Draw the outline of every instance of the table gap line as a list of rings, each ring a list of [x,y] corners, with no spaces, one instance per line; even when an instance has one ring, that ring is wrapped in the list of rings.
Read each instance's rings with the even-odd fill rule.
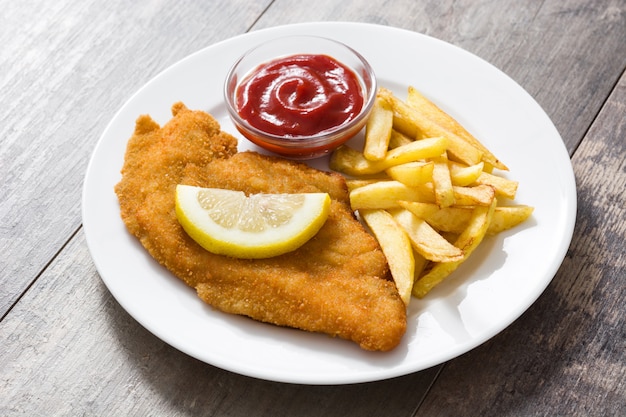
[[[35,276],[30,283],[26,286],[22,292],[13,302],[7,309],[5,313],[0,317],[0,323],[9,315],[12,310],[20,301],[43,274],[47,271],[50,266],[58,257],[61,253],[75,237],[82,228],[82,223],[77,228],[61,246],[51,257],[45,264],[39,272]]]
[[[616,89],[621,79],[626,76],[626,65],[616,78],[610,90],[604,99],[601,105],[591,121],[589,125],[582,136],[581,140],[575,146],[570,155],[570,159],[572,160],[578,149],[582,144],[590,131],[600,116],[600,115],[607,105],[613,93]]]
[[[253,29],[256,24],[261,18],[269,9],[273,4],[274,4],[275,0],[273,0],[269,2],[269,3],[263,10],[256,18],[248,28],[246,31],[246,33],[248,33]]]
[[[423,403],[438,379],[448,362],[446,362],[440,365],[439,364],[439,368],[435,375],[432,379],[430,383],[424,393],[416,404],[414,409],[411,415],[413,417],[417,417],[420,409]]]

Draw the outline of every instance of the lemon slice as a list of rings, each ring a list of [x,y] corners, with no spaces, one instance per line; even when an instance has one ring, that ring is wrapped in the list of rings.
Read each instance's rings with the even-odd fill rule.
[[[176,191],[176,214],[179,222],[187,233],[204,248],[213,253],[240,258],[267,258],[283,254],[299,248],[316,234],[326,221],[330,208],[330,196],[326,193],[272,194],[254,194],[247,196],[243,192],[231,190],[178,185]]]

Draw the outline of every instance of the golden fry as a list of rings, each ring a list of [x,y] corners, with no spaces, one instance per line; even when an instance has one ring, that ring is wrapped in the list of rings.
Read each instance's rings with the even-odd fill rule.
[[[459,234],[466,229],[471,219],[473,213],[476,206],[471,207],[466,206],[464,207],[448,207],[433,213],[426,218],[425,219],[432,227],[441,232]]]
[[[423,273],[429,263],[429,261],[420,254],[414,250],[413,249],[414,263],[414,278],[413,282],[415,282]]]
[[[393,179],[402,183],[408,186],[415,186],[427,183],[433,181],[433,174],[434,162],[425,162],[415,161],[388,168],[385,172]]]
[[[474,209],[469,225],[461,234],[455,242],[455,246],[463,250],[464,254],[463,259],[453,262],[436,263],[432,268],[416,281],[413,286],[413,295],[419,298],[423,298],[426,294],[458,268],[471,254],[482,241],[486,233],[494,213],[496,204],[495,198],[491,205],[487,207],[481,206]]]
[[[413,247],[418,253],[428,260],[436,262],[448,262],[461,260],[463,257],[463,251],[450,243],[446,240],[425,221],[413,215],[409,210],[396,210],[391,213],[393,217],[407,233]]]
[[[532,215],[534,208],[526,205],[516,205],[512,206],[508,206],[496,207],[494,214],[487,233],[490,234],[496,234],[512,228],[524,222]]]
[[[455,204],[459,206],[472,206],[476,205],[489,206],[495,198],[495,190],[492,186],[486,185],[479,185],[472,187],[463,187],[453,186],[455,200]]]
[[[434,165],[432,177],[432,181],[434,188],[435,196],[435,200],[439,207],[447,207],[453,205],[455,202],[455,197],[448,164],[448,160],[445,154],[441,154],[443,155],[433,158]]]
[[[509,199],[514,199],[517,191],[518,185],[517,181],[510,180],[506,178],[484,172],[475,180],[476,184],[487,185],[493,186],[495,190],[497,195],[505,197]]]
[[[388,262],[391,273],[401,298],[408,307],[410,301],[414,278],[415,260],[413,254],[413,250],[409,239],[406,233],[398,224],[388,212],[383,210],[364,210],[359,212],[360,215],[376,237]]]
[[[453,133],[457,136],[478,149],[482,151],[484,161],[489,163],[495,167],[502,170],[507,170],[509,169],[478,140],[472,135],[460,124],[452,117],[441,109],[431,101],[425,97],[415,88],[411,86],[408,89],[407,104],[425,115],[431,120],[443,128]]]
[[[386,98],[391,103],[394,113],[394,128],[411,137],[418,137],[418,134],[424,137],[433,137],[442,136],[447,138],[449,142],[447,150],[452,158],[469,165],[473,165],[478,163],[482,160],[483,152],[467,142],[452,132],[440,126],[426,117],[418,111],[411,107],[401,100],[396,97],[388,90],[384,89],[380,89],[380,95]]]
[[[409,187],[397,181],[379,181],[371,183],[355,189],[350,193],[350,203],[353,210],[372,209],[386,209],[399,207],[398,201],[402,200],[411,201],[420,201],[429,202],[433,200],[433,195],[426,190],[414,187]]]
[[[387,153],[392,130],[393,116],[393,112],[391,106],[388,101],[384,98],[377,96],[367,121],[365,131],[365,143],[363,153],[366,159],[373,161],[379,161],[384,159]]]
[[[456,206],[474,206],[478,205],[487,206],[495,199],[495,190],[492,186],[486,185],[479,185],[471,187],[466,187],[452,186]],[[422,196],[419,200],[413,200],[407,199],[407,201],[435,202],[435,193],[434,186],[430,183],[425,184],[414,187],[419,190]]]
[[[387,181],[391,179],[387,177],[388,178],[381,179],[383,178],[368,178],[348,179],[346,180],[346,184],[349,191],[351,192],[355,189],[358,188],[371,184],[382,181]]]
[[[406,145],[414,141],[414,139],[412,139],[405,135],[392,128],[392,130],[389,142],[389,149],[393,149],[403,145]]]
[[[409,211],[418,217],[425,220],[441,210],[437,205],[433,203],[429,203],[413,201],[398,201],[399,206]]]
[[[462,207],[449,207],[441,209],[435,204],[424,203],[420,202],[398,201],[400,207],[407,209],[419,218],[423,219],[435,229],[441,233],[460,233],[467,228],[475,207],[466,206]],[[534,208],[526,205],[515,205],[511,206],[496,206],[487,234],[492,235],[497,234],[510,229],[524,222],[532,215]]]
[[[462,165],[454,162],[449,162],[449,167],[451,180],[453,184],[457,186],[468,186],[474,183],[479,177],[483,172],[484,166],[484,162],[479,162],[481,163],[475,165],[469,166]]]
[[[362,153],[347,146],[343,145],[336,149],[331,156],[329,164],[331,169],[350,175],[358,176],[376,174],[381,172],[390,167],[422,159],[433,157],[439,155],[445,151],[447,143],[446,139],[442,137],[435,137],[412,142],[388,151],[384,159],[379,161],[369,161]]]

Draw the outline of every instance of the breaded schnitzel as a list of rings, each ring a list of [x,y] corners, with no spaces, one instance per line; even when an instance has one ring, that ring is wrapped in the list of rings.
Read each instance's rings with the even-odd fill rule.
[[[122,217],[129,231],[137,237],[154,258],[196,291],[202,300],[221,311],[248,316],[256,320],[336,336],[356,342],[364,349],[387,351],[398,345],[406,329],[406,309],[389,274],[386,260],[375,239],[365,231],[350,209],[346,184],[342,176],[313,169],[303,164],[250,152],[236,153],[236,139],[220,130],[218,123],[205,112],[188,110],[181,102],[172,107],[173,118],[162,128],[148,116],[139,116],[135,131],[128,143],[121,179],[115,188],[120,204]],[[202,248],[186,234],[178,222],[175,213],[175,186],[180,183],[205,187],[226,188],[252,193],[328,192],[332,199],[330,217],[315,237],[294,252],[267,259],[239,259],[213,254]]]

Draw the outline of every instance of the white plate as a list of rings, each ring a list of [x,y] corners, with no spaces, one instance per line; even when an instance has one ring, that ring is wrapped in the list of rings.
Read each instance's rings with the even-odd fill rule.
[[[311,384],[344,384],[385,379],[429,368],[471,350],[508,326],[536,300],[554,276],[568,249],[575,221],[576,203],[575,181],[569,157],[560,136],[543,110],[522,88],[495,67],[465,51],[444,42],[409,31],[374,25],[336,22],[282,26],[242,35],[203,49],[165,70],[139,90],[117,113],[104,132],[92,156],[85,179],[83,197],[83,223],[89,249],[103,281],[124,309],[157,337],[193,357],[226,370],[267,380]],[[374,67],[379,83],[405,98],[407,86],[413,85],[454,116],[498,155],[510,168],[510,177],[521,182],[516,201],[536,207],[533,218],[520,228],[486,240],[463,267],[423,300],[413,299],[408,312],[408,330],[400,346],[390,353],[363,352],[353,343],[316,334],[259,323],[246,318],[220,313],[203,304],[192,290],[158,265],[124,228],[113,187],[119,180],[126,144],[138,115],[149,113],[161,124],[170,119],[170,106],[181,99],[191,109],[203,109],[213,114],[227,131],[235,133],[222,101],[222,84],[229,66],[245,50],[267,39],[290,34],[315,34],[343,41],[363,54]],[[253,148],[247,141],[240,139],[239,150]]]

